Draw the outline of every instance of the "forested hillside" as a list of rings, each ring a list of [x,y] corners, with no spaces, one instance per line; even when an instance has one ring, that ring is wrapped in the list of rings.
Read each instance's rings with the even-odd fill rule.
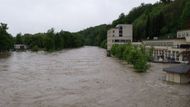
[[[75,33],[73,33],[62,31],[58,32],[54,32],[54,29],[49,29],[46,33],[26,34],[18,34],[14,39],[7,31],[8,28],[6,24],[1,23],[0,28],[0,52],[9,50],[13,47],[13,43],[24,44],[28,45],[31,49],[38,50],[38,48],[48,50],[59,50],[65,48],[70,48],[77,47],[85,45],[100,46],[106,49],[106,44],[107,30],[114,27],[118,24],[133,24],[133,41],[140,41],[146,39],[153,39],[153,37],[158,37],[159,39],[174,38],[176,37],[176,33],[178,30],[189,29],[190,27],[190,0],[162,0],[154,4],[145,4],[143,3],[139,6],[134,8],[126,15],[122,13],[119,18],[113,21],[112,24],[108,25],[105,24],[93,27],[88,28]]]
[[[80,35],[84,38],[85,42],[85,45],[97,46],[106,47],[105,45],[107,36],[107,30],[108,30],[112,27],[109,25],[104,24],[102,25],[101,25],[93,27],[88,28],[77,33]]]
[[[139,6],[134,8],[126,15],[122,13],[119,17],[119,18],[113,21],[111,25],[102,25],[83,30],[83,31],[79,32],[79,34],[83,35],[85,39],[87,45],[99,45],[99,47],[101,43],[105,43],[106,35],[107,30],[112,27],[114,27],[118,24],[133,24],[133,30],[134,28],[133,37],[134,41],[140,41],[144,39],[152,39],[153,37],[157,37],[161,39],[171,38],[175,38],[176,36],[176,31],[190,28],[190,0],[174,0],[176,1],[168,0],[161,0],[161,1],[154,4],[145,4],[143,3]]]

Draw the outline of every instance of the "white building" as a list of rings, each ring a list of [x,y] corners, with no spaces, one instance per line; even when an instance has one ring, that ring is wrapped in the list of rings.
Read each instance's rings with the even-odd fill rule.
[[[178,31],[177,34],[177,38],[181,38],[190,37],[190,30],[180,30],[182,31]]]
[[[114,28],[110,29],[107,33],[107,50],[110,50],[113,44],[125,44],[131,42],[132,42],[133,38],[133,26],[128,24],[120,24],[118,25]]]
[[[145,48],[149,48],[153,47],[154,48],[153,55],[153,59],[154,61],[163,62],[175,62],[184,63],[188,63],[187,54],[187,52],[190,52],[190,42],[188,38],[190,37],[190,30],[186,30],[181,31],[178,31],[177,35],[177,39],[160,40],[146,40],[141,43],[147,47]]]
[[[26,50],[27,48],[27,46],[23,44],[15,44],[14,47],[15,50]]]

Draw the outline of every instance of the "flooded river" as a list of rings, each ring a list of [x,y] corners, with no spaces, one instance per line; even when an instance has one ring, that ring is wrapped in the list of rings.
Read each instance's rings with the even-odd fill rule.
[[[82,48],[67,50],[51,53],[40,52],[36,53],[28,52],[13,52],[12,55],[0,59],[0,107],[190,107],[190,85],[185,85],[173,84],[162,81],[163,75],[162,68],[171,65],[163,64],[151,64],[152,66],[150,70],[146,73],[139,74],[134,72],[131,66],[115,58],[106,57],[106,50],[95,47],[82,47]]]

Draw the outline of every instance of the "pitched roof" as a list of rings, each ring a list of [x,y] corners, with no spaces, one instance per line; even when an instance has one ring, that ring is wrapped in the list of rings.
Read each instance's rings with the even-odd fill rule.
[[[180,64],[182,65],[173,66],[168,68],[164,68],[163,71],[171,73],[175,73],[184,74],[190,72],[190,65],[186,64]]]

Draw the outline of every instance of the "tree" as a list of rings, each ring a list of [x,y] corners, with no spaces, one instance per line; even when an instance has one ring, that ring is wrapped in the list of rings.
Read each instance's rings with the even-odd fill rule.
[[[9,33],[8,35],[7,28],[8,30],[7,24],[1,23],[0,26],[0,52],[7,51],[9,51],[13,46],[13,39],[11,35]]]
[[[23,44],[23,41],[21,36],[23,35],[20,33],[16,35],[16,39],[15,43],[18,44]]]
[[[189,13],[190,7],[190,2],[187,2],[185,5],[185,7],[181,16],[181,28],[190,28],[190,11]]]

